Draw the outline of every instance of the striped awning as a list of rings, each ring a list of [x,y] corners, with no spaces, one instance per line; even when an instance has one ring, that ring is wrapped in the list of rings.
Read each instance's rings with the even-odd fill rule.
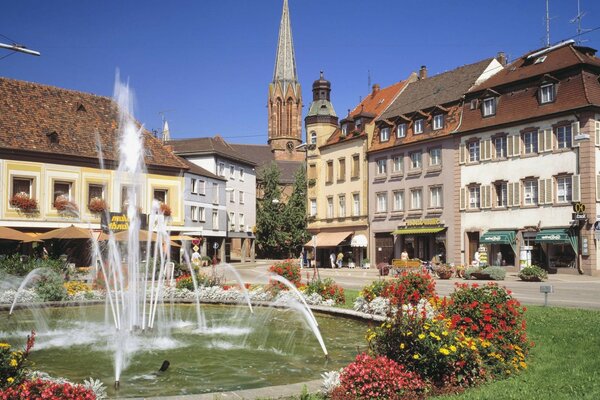
[[[390,234],[395,235],[420,234],[428,234],[437,233],[442,231],[446,229],[445,227],[410,227],[408,228],[404,228],[395,230]]]
[[[316,235],[316,243],[316,247],[336,247],[349,236],[353,234],[353,232],[321,232]],[[315,246],[315,244],[312,239],[303,246],[307,247],[311,247]]]

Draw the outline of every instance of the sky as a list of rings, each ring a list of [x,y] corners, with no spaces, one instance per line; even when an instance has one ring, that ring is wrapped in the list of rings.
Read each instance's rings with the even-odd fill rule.
[[[267,143],[267,99],[269,83],[272,79],[283,0],[112,0],[92,1],[70,0],[22,0],[3,2],[0,17],[0,43],[19,43],[42,53],[41,58],[0,50],[0,76],[50,85],[111,97],[117,68],[135,93],[135,116],[147,129],[161,131],[163,114],[168,120],[172,139],[219,135],[233,143]],[[332,85],[331,99],[338,116],[343,117],[370,91],[369,80],[384,87],[406,78],[425,64],[430,76],[506,52],[509,61],[545,45],[545,0],[289,0],[290,12],[298,76],[302,87],[305,116],[312,98],[311,85],[322,69]],[[552,44],[576,35],[577,25],[569,22],[577,15],[577,0],[549,0],[550,40]],[[582,28],[599,29],[579,37],[585,46],[600,48],[600,0],[581,0]]]

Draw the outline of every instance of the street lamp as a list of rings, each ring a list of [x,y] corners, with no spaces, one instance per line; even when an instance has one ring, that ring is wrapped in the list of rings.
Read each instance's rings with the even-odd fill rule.
[[[295,147],[296,150],[302,150],[305,154],[305,162],[304,166],[305,170],[306,190],[306,212],[308,212],[310,206],[308,196],[309,181],[308,176],[308,151],[316,150],[316,144],[305,142]],[[313,234],[313,260],[314,276],[317,276],[318,279],[320,279],[319,273],[317,267],[317,252],[316,239]]]

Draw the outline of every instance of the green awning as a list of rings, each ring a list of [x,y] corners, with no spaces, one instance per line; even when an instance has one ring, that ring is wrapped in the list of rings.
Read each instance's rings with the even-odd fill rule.
[[[545,229],[537,233],[535,240],[538,243],[544,243],[557,244],[566,243],[571,245],[575,253],[578,254],[578,237],[577,233],[569,229]]]
[[[489,231],[485,233],[480,237],[479,242],[489,244],[506,244],[513,245],[515,242],[515,231],[505,231],[499,230],[497,231]]]
[[[398,229],[390,233],[393,235],[397,235],[418,234],[427,234],[436,233],[442,231],[447,228],[443,227],[409,227],[411,228],[406,228]]]

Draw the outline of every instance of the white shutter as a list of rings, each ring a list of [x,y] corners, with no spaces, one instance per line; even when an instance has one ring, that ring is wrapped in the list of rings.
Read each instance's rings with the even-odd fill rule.
[[[492,186],[490,185],[481,186],[483,187],[484,198],[484,202],[482,204],[482,208],[491,208],[491,202],[492,204],[491,198]]]
[[[596,121],[595,124],[595,142],[596,146],[600,146],[600,121]]]
[[[581,201],[580,184],[580,175],[573,175],[572,178],[572,200],[573,202],[577,202]]]
[[[519,156],[520,154],[521,146],[520,135],[514,135],[512,136],[513,140],[513,156]]]
[[[491,160],[492,158],[492,143],[491,139],[488,139],[484,141],[484,148],[485,160]]]
[[[540,152],[545,151],[545,144],[544,146],[545,140],[544,131],[540,129],[539,131],[538,129],[538,151]]]
[[[538,204],[542,205],[547,203],[546,202],[546,197],[545,199],[546,193],[546,188],[545,179],[539,179],[538,182]]]
[[[513,139],[513,136],[507,136],[507,157],[512,157],[513,155],[513,147],[512,143]]]
[[[596,200],[599,201],[600,201],[600,175],[597,175],[596,178]]]
[[[546,189],[545,204],[552,204],[554,203],[554,199],[553,194],[554,193],[553,178],[545,179],[546,183]]]
[[[519,207],[521,203],[520,194],[520,182],[516,182],[512,184],[514,185],[513,192],[514,199],[513,200],[513,206],[518,207]]]
[[[572,147],[579,146],[579,143],[575,141],[575,137],[579,135],[580,133],[580,125],[579,121],[576,121],[571,124],[571,142],[570,146]]]
[[[461,210],[465,210],[466,208],[466,189],[464,188],[460,188],[460,202],[459,209]]]
[[[465,162],[466,151],[466,147],[465,144],[460,144],[459,149],[459,164],[464,164]]]
[[[507,206],[510,207],[513,205],[513,186],[511,182],[507,183]]]
[[[548,129],[544,130],[545,140],[544,139],[545,148],[544,146],[544,151],[552,151],[553,149],[553,136],[554,138],[552,127]],[[539,149],[539,144],[538,147]]]

